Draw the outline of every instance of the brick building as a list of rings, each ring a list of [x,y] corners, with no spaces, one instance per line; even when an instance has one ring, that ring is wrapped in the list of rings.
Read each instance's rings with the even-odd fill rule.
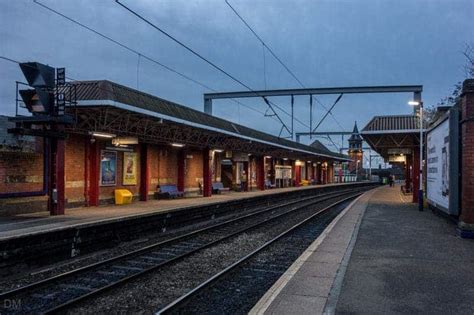
[[[173,183],[187,195],[211,196],[211,182],[222,182],[231,189],[264,189],[268,187],[298,186],[304,178],[320,184],[331,183],[333,176],[333,164],[348,160],[347,156],[297,143],[277,137],[200,112],[178,104],[107,81],[85,81],[74,83],[77,94],[77,106],[69,112],[76,122],[66,128],[67,139],[64,141],[65,207],[84,206],[96,206],[100,204],[113,202],[115,189],[124,188],[132,192],[134,198],[146,201],[164,184]],[[47,147],[49,142],[29,137],[35,149],[31,154],[20,150],[0,153],[0,204],[3,214],[34,211],[45,209],[48,178],[44,168],[48,165]],[[23,137],[8,135],[9,139],[21,142]],[[246,183],[243,187],[241,181]]]

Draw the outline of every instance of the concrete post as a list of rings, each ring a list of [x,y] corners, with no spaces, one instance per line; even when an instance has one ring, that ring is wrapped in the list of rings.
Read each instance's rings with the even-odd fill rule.
[[[464,80],[461,98],[461,142],[462,146],[461,153],[461,211],[458,224],[461,236],[464,237],[474,238],[474,79]]]

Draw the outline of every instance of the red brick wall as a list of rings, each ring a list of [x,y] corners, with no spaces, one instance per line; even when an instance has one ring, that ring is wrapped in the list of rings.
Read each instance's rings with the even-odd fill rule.
[[[43,154],[39,153],[0,152],[0,193],[26,192],[39,191],[43,190]]]
[[[177,163],[178,149],[173,148],[169,147],[159,147],[158,164],[158,184],[164,184],[168,183],[177,184],[178,173],[177,170]]]
[[[199,182],[203,183],[203,166],[202,151],[197,151],[191,150],[193,151],[189,151],[185,154],[186,158],[185,182],[185,191],[198,191],[199,187]]]
[[[72,135],[66,140],[65,147],[65,197],[68,203],[85,202],[84,193],[84,187],[85,181],[84,182],[85,159],[85,144],[86,138],[82,136]]]
[[[463,86],[463,93],[461,101],[462,115],[461,135],[462,151],[462,161],[461,204],[460,227],[469,230],[474,231],[474,149],[474,80],[465,80]]]

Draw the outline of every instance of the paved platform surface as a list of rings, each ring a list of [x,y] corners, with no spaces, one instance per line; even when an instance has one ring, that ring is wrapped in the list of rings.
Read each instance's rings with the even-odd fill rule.
[[[418,212],[417,205],[410,202],[411,196],[402,196],[398,186],[392,188],[383,187],[370,191],[362,196],[342,213],[275,284],[252,310],[250,314],[306,314],[385,313],[474,314],[474,241],[458,238],[455,224],[435,215],[430,211]]]
[[[341,184],[331,184],[322,186],[310,186],[286,188],[272,189],[263,191],[237,192],[231,192],[214,195],[208,198],[196,197],[167,200],[150,200],[146,202],[135,202],[129,205],[115,206],[117,205],[110,205],[95,207],[83,207],[66,209],[66,214],[61,216],[49,216],[48,212],[31,213],[5,217],[0,217],[0,239],[15,237],[28,234],[67,228],[74,226],[101,222],[167,211],[202,205],[209,205],[215,203],[220,203],[228,201],[255,197],[263,195],[268,195],[297,190],[331,186]]]

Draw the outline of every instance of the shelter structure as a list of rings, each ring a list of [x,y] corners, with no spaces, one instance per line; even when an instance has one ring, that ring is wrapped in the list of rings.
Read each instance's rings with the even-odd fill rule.
[[[114,191],[118,189],[126,189],[132,192],[134,199],[146,201],[164,184],[173,184],[187,195],[200,195],[207,197],[212,195],[212,183],[218,182],[233,190],[246,191],[252,189],[264,190],[269,187],[299,186],[305,180],[315,183],[324,184],[333,182],[333,165],[349,160],[348,156],[284,139],[250,128],[108,81],[74,81],[77,101],[75,107],[70,110],[75,122],[66,127],[65,156],[65,206],[83,205],[94,206],[113,201]],[[9,180],[0,180],[0,198],[12,198],[13,190],[8,187]],[[14,173],[7,163],[0,163],[7,171],[0,174]],[[16,182],[15,191],[21,190],[21,183]],[[37,178],[47,184],[47,178]],[[23,196],[29,196],[27,190]],[[44,155],[43,159],[51,158]]]
[[[416,115],[392,115],[390,116],[376,116],[362,129],[361,134],[364,140],[368,143],[370,147],[391,164],[403,166],[405,171],[405,184],[403,188],[406,193],[416,191],[419,184],[419,149],[420,141],[419,136],[420,132],[419,119]],[[418,202],[418,197],[417,193],[413,193],[413,202]]]

